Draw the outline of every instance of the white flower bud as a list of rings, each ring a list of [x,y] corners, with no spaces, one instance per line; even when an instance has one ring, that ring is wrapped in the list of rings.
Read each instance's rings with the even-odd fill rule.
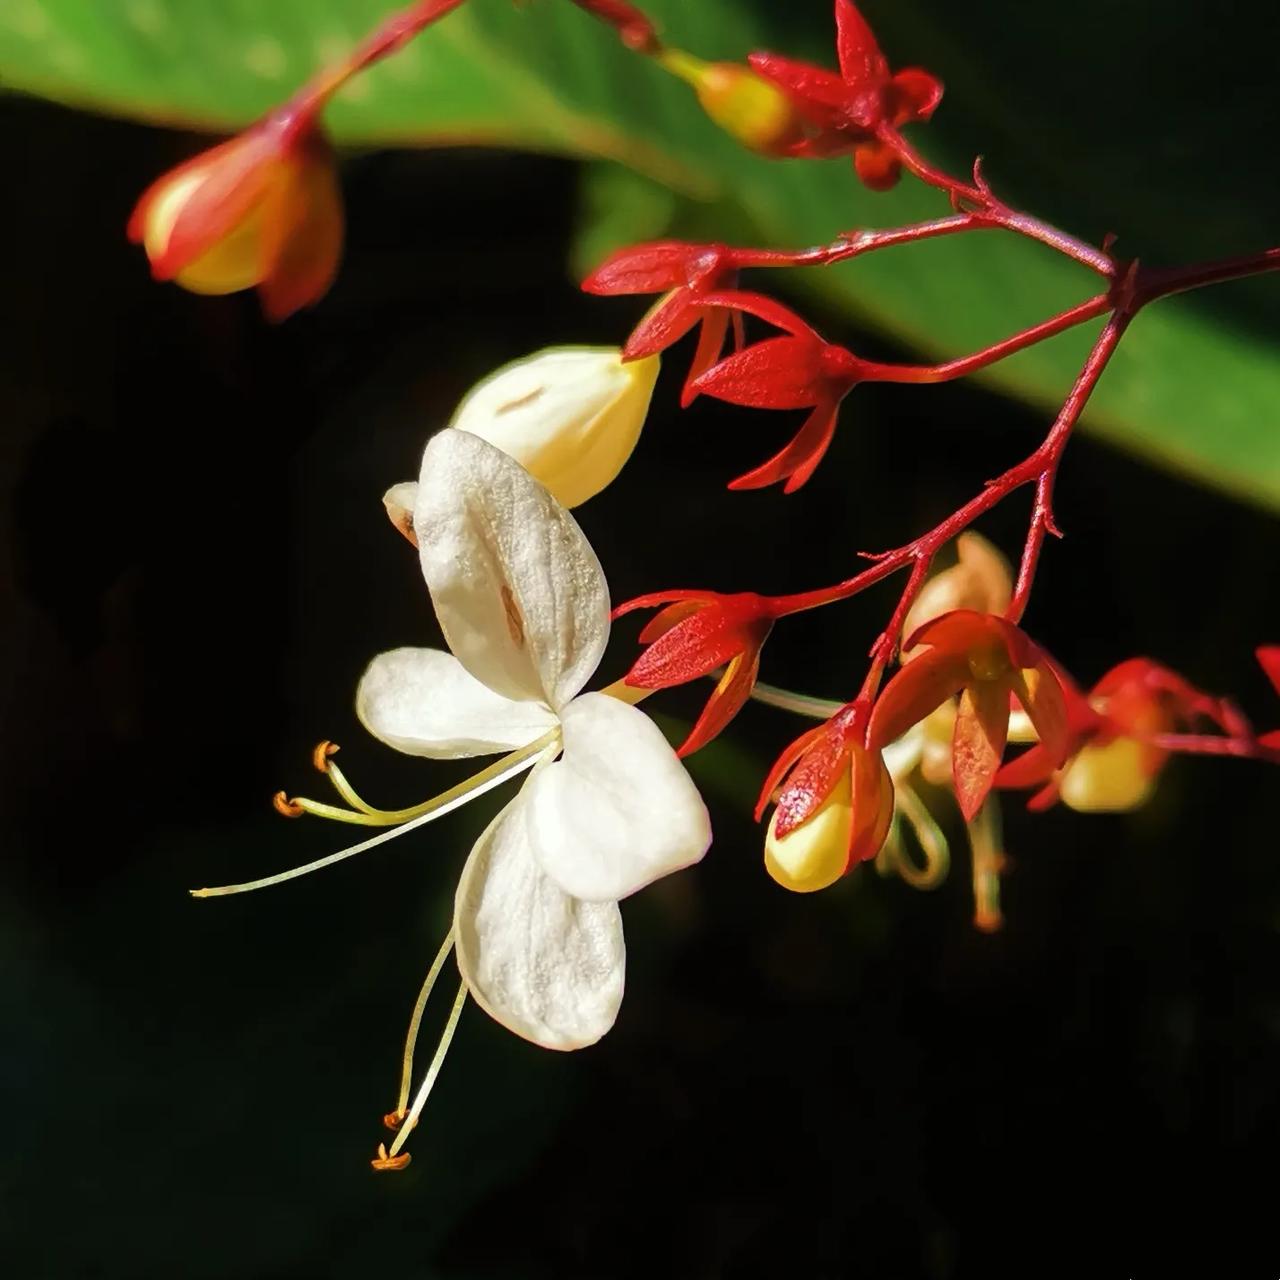
[[[616,477],[634,449],[647,412],[660,364],[658,356],[624,363],[618,348],[565,347],[548,349],[502,368],[477,385],[465,396],[449,426],[478,436],[513,457],[565,507],[576,507],[602,490]]]

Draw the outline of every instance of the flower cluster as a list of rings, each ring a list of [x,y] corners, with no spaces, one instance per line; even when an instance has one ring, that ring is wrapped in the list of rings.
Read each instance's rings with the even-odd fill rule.
[[[468,996],[504,1027],[548,1049],[574,1050],[599,1040],[618,1016],[626,967],[619,900],[702,859],[712,837],[707,812],[681,760],[712,743],[753,698],[817,722],[783,749],[759,792],[764,868],[778,885],[803,894],[829,889],[869,863],[922,889],[938,884],[951,865],[946,825],[962,824],[971,854],[975,925],[990,931],[1001,926],[999,792],[1030,789],[1032,811],[1127,812],[1147,802],[1173,755],[1216,755],[1280,764],[1280,729],[1258,734],[1240,708],[1147,656],[1122,660],[1087,689],[1023,624],[1048,534],[1060,534],[1053,503],[1060,464],[1079,418],[1138,312],[1173,294],[1280,267],[1280,251],[1156,271],[1079,240],[998,198],[980,172],[957,178],[929,164],[901,132],[933,116],[942,82],[918,67],[894,71],[852,0],[834,0],[838,72],[758,50],[743,64],[707,60],[668,43],[629,0],[572,0],[654,65],[686,82],[709,117],[747,148],[796,160],[848,155],[865,186],[883,191],[907,172],[945,199],[945,214],[910,226],[840,232],[830,244],[795,251],[665,239],[618,250],[582,284],[591,295],[657,297],[622,347],[551,348],[502,368],[472,390],[425,450],[419,479],[394,485],[382,499],[392,523],[415,547],[447,649],[401,648],[373,659],[355,695],[361,723],[392,749],[433,760],[499,755],[461,784],[408,809],[380,810],[359,797],[323,743],[314,757],[342,804],[278,794],[277,809],[386,831],[305,866],[244,885],[197,891],[203,897],[262,888],[331,865],[430,823],[526,774],[471,850],[457,884],[453,921],[412,1015],[391,1148],[380,1147],[375,1168],[399,1169]],[[924,385],[969,375],[1087,321],[1102,321],[1088,357],[1041,442],[930,528],[839,582],[784,594],[699,588],[650,591],[611,610],[603,569],[568,509],[595,498],[620,474],[638,441],[659,376],[660,354],[698,331],[679,401],[686,407],[703,395],[744,407],[805,413],[788,445],[731,482],[732,489],[802,488],[831,449],[845,399],[864,381]],[[341,253],[342,206],[322,112],[347,82],[462,5],[465,0],[418,0],[257,124],[159,179],[139,200],[128,233],[145,248],[155,276],[204,294],[257,288],[267,315],[278,320],[321,299]],[[823,336],[795,311],[742,281],[746,272],[830,265],[887,247],[980,230],[1031,238],[1099,279],[1101,292],[976,352],[937,365],[870,360]],[[788,617],[846,601],[900,572],[906,577],[896,604],[843,698],[830,702],[760,682],[764,643]],[[716,682],[677,752],[638,705],[651,694],[709,678]],[[460,983],[432,1062],[410,1106],[413,1052],[428,996],[452,954]],[[975,528],[993,508],[1024,488],[1034,496],[1016,573]],[[657,609],[639,633],[640,651],[622,680],[589,692],[616,617]],[[1257,661],[1280,693],[1280,646],[1261,646]]]

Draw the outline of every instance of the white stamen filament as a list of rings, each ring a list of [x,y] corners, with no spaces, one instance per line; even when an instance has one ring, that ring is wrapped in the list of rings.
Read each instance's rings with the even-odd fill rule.
[[[406,1118],[402,1123],[388,1155],[392,1160],[397,1156],[418,1121],[441,1069],[459,1020],[467,995],[467,985],[462,981],[436,1051],[421,1087]]]
[[[544,755],[559,750],[560,729],[558,725],[545,735],[414,809],[401,811],[414,816],[393,829],[305,865],[262,879],[239,884],[191,890],[191,896],[201,898],[229,895],[252,891],[288,881],[327,867],[366,851],[442,817],[531,767]],[[348,811],[314,804],[308,811],[316,813],[332,809],[326,816],[348,815],[339,820],[351,821]]]
[[[400,1088],[395,1114],[404,1117],[407,1108],[411,1086],[414,1053],[422,1019],[427,1002],[439,975],[452,950],[454,941],[451,929],[447,934],[430,968],[417,999],[410,1021],[404,1050]]]

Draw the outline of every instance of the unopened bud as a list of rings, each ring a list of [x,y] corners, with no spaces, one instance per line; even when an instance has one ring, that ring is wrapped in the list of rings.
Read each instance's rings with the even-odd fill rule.
[[[780,839],[775,835],[779,810],[775,810],[768,829],[765,846],[765,865],[769,875],[784,888],[801,893],[814,892],[830,886],[843,875],[848,865],[853,817],[851,775],[846,769],[829,795],[807,820]]]
[[[791,101],[783,91],[745,66],[729,62],[708,63],[682,50],[666,49],[658,58],[665,68],[692,86],[701,106],[712,121],[749,149],[769,154],[778,154],[803,136],[800,119]]]
[[[1140,807],[1150,798],[1156,782],[1156,774],[1150,767],[1149,750],[1133,738],[1119,737],[1104,746],[1086,746],[1068,765],[1060,781],[1060,796],[1065,804],[1080,812],[1126,812]]]
[[[1008,563],[996,547],[979,534],[966,530],[956,541],[957,563],[936,574],[926,582],[909,613],[904,625],[904,635],[908,637],[927,622],[944,614],[961,609],[990,614],[1003,614],[1008,608],[1012,594],[1012,580]]]
[[[645,420],[660,364],[658,356],[623,363],[619,348],[566,347],[549,349],[506,366],[470,390],[449,425],[482,438],[520,462],[567,509],[580,505],[610,484],[631,455]]]
[[[331,150],[317,130],[288,128],[286,120],[270,119],[236,137],[207,151],[159,178],[141,197],[127,226],[130,239],[144,246],[156,279],[172,280],[194,293],[220,295],[258,287],[267,316],[278,320],[315,301],[329,288],[341,251],[343,214]]]

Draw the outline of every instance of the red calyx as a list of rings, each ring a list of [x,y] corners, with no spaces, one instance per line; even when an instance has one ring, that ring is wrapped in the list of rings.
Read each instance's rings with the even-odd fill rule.
[[[900,173],[900,164],[885,134],[904,125],[929,120],[941,99],[944,86],[931,74],[915,67],[892,73],[872,31],[851,0],[836,0],[835,11],[840,74],[768,52],[753,53],[748,60],[757,73],[771,80],[786,93],[813,132],[791,148],[791,155],[828,156],[852,153],[858,175],[871,189],[884,190],[894,185]]]
[[[724,596],[716,593],[675,591],[639,597],[616,608],[614,617],[642,608],[665,605],[640,634],[640,642],[648,646],[624,679],[632,687],[656,689],[673,687],[706,675],[723,664],[728,664],[700,717],[677,753],[684,757],[706,745],[723,730],[746,702],[756,681],[761,650],[774,622],[765,599],[751,592]]]

